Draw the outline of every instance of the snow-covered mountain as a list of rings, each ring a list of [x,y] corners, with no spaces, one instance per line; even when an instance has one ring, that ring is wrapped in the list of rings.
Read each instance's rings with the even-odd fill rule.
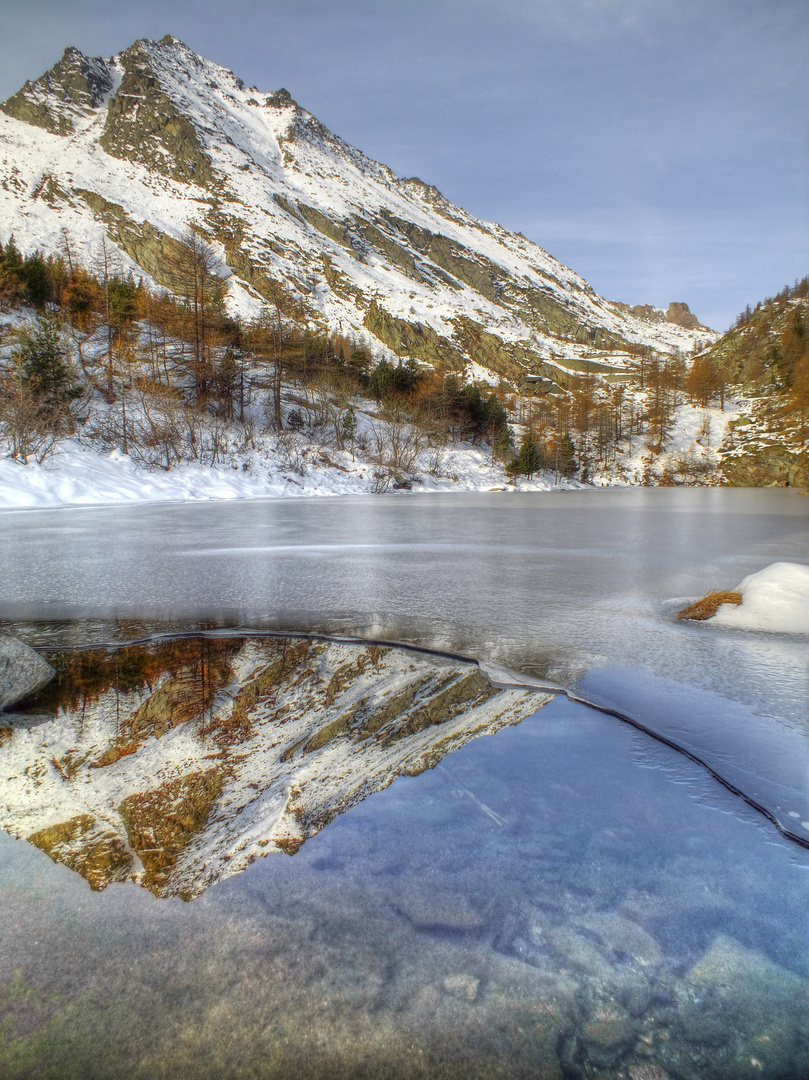
[[[0,828],[31,842],[100,889],[115,881],[135,881],[159,896],[195,897],[216,881],[243,870],[258,857],[275,852],[292,853],[339,814],[402,775],[414,775],[433,766],[469,740],[523,720],[553,697],[524,685],[494,685],[477,665],[400,649],[299,639],[199,639],[50,656],[59,674],[44,698],[33,699],[33,714],[50,712],[53,718],[33,727],[0,727]],[[511,678],[494,671],[491,678]]]
[[[89,58],[70,48],[50,71],[0,105],[0,241],[13,237],[21,251],[70,249],[72,258],[91,264],[104,234],[121,250],[124,267],[168,285],[167,267],[177,242],[191,225],[214,247],[233,307],[250,316],[268,301],[321,327],[365,339],[376,355],[408,356],[450,370],[473,364],[518,382],[527,374],[565,382],[572,371],[621,372],[642,347],[690,351],[695,342],[714,338],[681,303],[664,310],[605,301],[578,275],[521,235],[472,217],[418,178],[402,179],[331,133],[284,90],[263,94],[169,35],[159,42],[141,40],[111,59]]]

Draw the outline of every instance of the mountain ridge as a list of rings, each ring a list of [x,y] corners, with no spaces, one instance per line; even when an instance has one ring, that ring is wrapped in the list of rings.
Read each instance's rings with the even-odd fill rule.
[[[91,261],[104,235],[119,248],[124,268],[166,287],[166,254],[187,228],[194,227],[214,249],[232,308],[252,317],[269,303],[319,328],[358,336],[379,356],[410,356],[444,370],[459,370],[469,363],[518,383],[529,375],[564,382],[571,372],[596,369],[620,379],[643,351],[688,352],[716,337],[679,304],[663,309],[629,307],[600,298],[584,279],[522,236],[468,214],[418,177],[401,178],[330,131],[283,89],[264,94],[169,35],[157,42],[141,39],[109,60],[87,57],[72,47],[52,69],[0,105],[0,231],[24,249],[53,250],[70,242],[78,259]]]

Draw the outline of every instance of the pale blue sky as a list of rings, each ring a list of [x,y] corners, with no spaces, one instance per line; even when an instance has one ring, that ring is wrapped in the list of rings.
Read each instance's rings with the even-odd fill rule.
[[[141,37],[158,38],[169,32],[264,91],[284,86],[332,130],[403,175],[418,175],[475,215],[520,231],[576,270],[608,298],[662,305],[684,299],[704,322],[723,330],[741,309],[809,272],[809,0],[267,0],[0,0],[0,99],[55,63],[68,43],[89,54],[109,56]]]

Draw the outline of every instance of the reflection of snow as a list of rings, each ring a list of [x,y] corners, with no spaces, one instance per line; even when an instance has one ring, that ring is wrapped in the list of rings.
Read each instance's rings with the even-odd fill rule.
[[[418,775],[470,740],[520,722],[551,700],[551,695],[513,684],[497,688],[475,664],[393,648],[281,638],[237,641],[203,639],[120,651],[121,670],[140,671],[138,685],[115,689],[119,669],[106,667],[106,651],[77,655],[75,667],[59,666],[65,697],[50,700],[58,715],[30,730],[17,726],[1,740],[0,759],[5,770],[0,787],[0,825],[84,876],[95,890],[114,882],[135,881],[160,896],[196,897],[215,881],[238,873],[264,854],[296,851],[335,817],[402,775]],[[500,826],[505,820],[470,791],[465,791],[489,820]]]
[[[809,633],[809,566],[793,563],[779,562],[748,576],[736,587],[743,597],[741,606],[722,605],[715,616],[707,622],[745,629],[793,633]]]

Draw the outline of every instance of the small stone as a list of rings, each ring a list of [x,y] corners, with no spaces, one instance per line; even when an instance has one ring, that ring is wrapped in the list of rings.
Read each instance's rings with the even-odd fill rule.
[[[479,979],[465,974],[456,974],[445,978],[442,985],[445,991],[457,999],[471,1002],[477,999],[479,985]]]
[[[668,1075],[660,1065],[652,1063],[629,1065],[629,1072],[630,1080],[668,1080]]]
[[[663,960],[663,952],[657,941],[641,927],[628,919],[613,913],[592,913],[579,919],[580,924],[596,936],[602,943],[606,951],[614,957],[625,956],[644,967],[657,965]]]

